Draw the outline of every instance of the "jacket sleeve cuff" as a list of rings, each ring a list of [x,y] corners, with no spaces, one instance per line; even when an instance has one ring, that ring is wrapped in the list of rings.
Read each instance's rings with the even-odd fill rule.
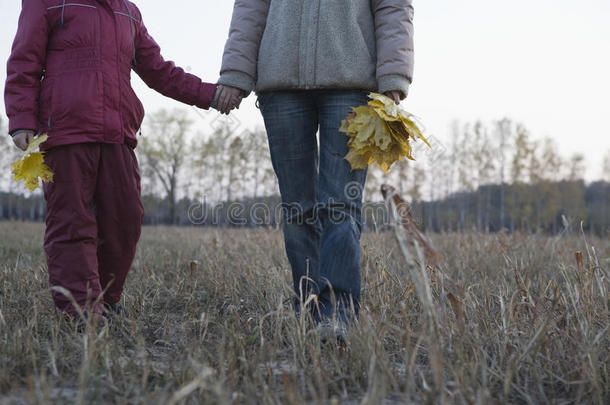
[[[209,109],[215,94],[217,86],[216,84],[208,83],[202,83],[199,92],[198,101],[197,99],[196,107],[204,109]]]
[[[394,90],[401,91],[402,94],[401,99],[403,99],[407,97],[409,90],[410,82],[408,78],[404,76],[395,74],[391,74],[389,75],[385,75],[378,78],[378,89],[379,93],[383,93]]]
[[[246,96],[254,90],[254,79],[250,75],[240,71],[232,70],[222,72],[221,76],[218,82],[220,84],[233,87],[238,88],[246,92]]]
[[[13,134],[16,130],[31,130],[37,132],[39,127],[37,118],[32,114],[26,113],[11,116],[9,122],[9,134]]]
[[[23,132],[28,132],[31,130],[22,129],[18,129],[12,132],[9,132],[9,135],[12,137],[14,137]]]

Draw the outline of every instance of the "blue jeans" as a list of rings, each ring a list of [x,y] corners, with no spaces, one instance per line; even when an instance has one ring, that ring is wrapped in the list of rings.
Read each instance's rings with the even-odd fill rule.
[[[258,101],[266,127],[273,166],[278,179],[283,206],[283,227],[286,252],[292,268],[294,290],[297,296],[297,306],[311,294],[318,295],[318,305],[311,308],[315,320],[336,316],[347,321],[352,314],[351,308],[358,312],[361,284],[361,262],[360,241],[362,222],[362,192],[366,178],[366,170],[353,170],[344,158],[348,151],[346,135],[338,131],[342,121],[351,111],[351,107],[367,104],[367,93],[362,91],[340,90],[303,90],[259,93]],[[316,135],[319,131],[319,149]]]

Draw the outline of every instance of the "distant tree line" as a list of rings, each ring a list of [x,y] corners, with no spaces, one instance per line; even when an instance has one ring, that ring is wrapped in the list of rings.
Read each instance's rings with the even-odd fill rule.
[[[566,230],[579,231],[582,224],[585,231],[605,236],[610,232],[610,182],[600,181],[587,185],[581,180],[528,184],[509,184],[503,188],[499,185],[480,186],[475,192],[459,192],[441,200],[415,202],[412,207],[417,221],[422,228],[434,232],[461,232],[476,230],[481,232],[520,231],[531,233],[549,233],[554,234]],[[506,211],[502,214],[502,193],[506,194]]]
[[[585,157],[577,153],[567,158],[561,156],[552,138],[534,139],[523,125],[505,119],[489,124],[480,122],[461,124],[455,121],[450,130],[449,143],[444,143],[433,135],[429,135],[432,148],[415,145],[416,162],[400,162],[386,175],[377,168],[370,168],[365,193],[365,215],[367,227],[378,229],[386,224],[379,189],[384,182],[393,185],[411,204],[414,215],[423,229],[436,232],[461,232],[476,230],[484,232],[515,231],[557,233],[568,227],[577,227],[582,222],[585,230],[607,236],[610,225],[610,153],[606,158],[600,173],[601,180],[588,184],[584,181]],[[271,166],[264,129],[246,130],[230,119],[215,119],[208,134],[194,133],[192,119],[185,110],[168,111],[162,110],[149,117],[137,150],[142,176],[142,198],[146,213],[144,223],[211,226],[277,226],[280,200],[276,180]],[[0,218],[39,221],[44,218],[44,202],[39,191],[26,195],[22,187],[10,180],[10,163],[20,156],[8,137],[3,137],[0,147],[0,190]],[[5,126],[0,118],[0,132],[6,133]]]
[[[582,181],[562,181],[535,185],[529,184],[506,185],[504,192],[508,195],[507,209],[503,219],[500,211],[502,187],[498,185],[482,186],[474,192],[459,192],[441,200],[412,202],[410,208],[421,229],[433,232],[465,232],[474,230],[482,232],[514,231],[551,233],[555,234],[566,229],[579,230],[582,222],[584,231],[607,237],[610,231],[610,182],[598,181],[587,185]],[[172,208],[167,199],[156,195],[147,194],[142,197],[146,213],[144,221],[147,225],[171,224],[185,226],[249,227],[257,226],[277,227],[281,218],[282,207],[279,196],[249,198],[211,203],[198,199],[181,198]],[[11,220],[44,221],[45,204],[41,194],[28,196],[15,193],[0,192],[0,219]],[[366,202],[364,209],[365,226],[368,230],[383,229],[388,225],[388,215],[382,202]],[[170,220],[172,209],[177,214]]]

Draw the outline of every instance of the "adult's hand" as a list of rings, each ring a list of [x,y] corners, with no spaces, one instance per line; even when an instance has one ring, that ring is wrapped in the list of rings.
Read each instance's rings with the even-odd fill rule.
[[[238,108],[245,94],[243,90],[233,87],[220,84],[218,86],[214,97],[217,110],[223,114],[229,114],[232,109]]]
[[[13,136],[13,141],[17,147],[24,151],[26,150],[29,144],[36,134],[35,131],[29,130],[20,130],[17,134]]]
[[[394,100],[395,104],[400,104],[401,100],[401,95],[402,95],[401,91],[396,90],[392,90],[384,93],[385,95],[393,100]]]

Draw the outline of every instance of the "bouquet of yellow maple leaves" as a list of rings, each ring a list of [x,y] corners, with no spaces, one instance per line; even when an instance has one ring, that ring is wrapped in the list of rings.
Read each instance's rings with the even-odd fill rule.
[[[411,142],[420,140],[430,147],[430,145],[415,121],[415,117],[402,109],[391,99],[384,95],[376,93],[370,93],[368,97],[372,100],[366,105],[352,108],[352,112],[342,123],[340,131],[346,133],[350,139],[348,143],[349,151],[345,158],[350,163],[352,170],[363,169],[374,163],[387,173],[393,164],[404,157],[413,161]]]
[[[44,162],[44,152],[38,151],[40,145],[46,141],[48,136],[45,134],[39,136],[31,141],[26,149],[24,157],[13,164],[13,168],[14,180],[18,182],[21,180],[25,180],[25,187],[32,191],[34,191],[39,185],[39,178],[46,182],[53,182],[53,173]]]

